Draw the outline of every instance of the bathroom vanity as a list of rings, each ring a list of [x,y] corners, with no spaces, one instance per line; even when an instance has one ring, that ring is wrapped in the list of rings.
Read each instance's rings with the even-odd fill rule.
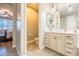
[[[77,22],[77,21],[78,19],[79,20],[78,18],[77,20],[77,18],[79,17],[75,14],[64,16],[60,16],[60,14],[58,14],[54,15],[51,19],[51,17],[47,16],[49,18],[46,18],[46,26],[44,34],[45,47],[49,48],[50,49],[55,51],[64,55],[71,56],[77,56],[78,54],[77,50],[78,52],[78,48],[79,42],[78,44],[79,39],[78,41],[79,34],[79,30],[78,32],[79,29],[78,26],[79,26]],[[47,14],[51,16],[53,15]]]
[[[71,56],[77,56],[77,48],[78,46],[77,47],[78,43],[77,45],[78,41],[78,34],[74,33],[75,34],[71,33],[62,33],[58,32],[60,33],[56,32],[45,32],[45,38],[44,36],[45,40],[45,46],[50,49],[55,51],[64,55]]]
[[[71,56],[77,56],[78,55],[79,41],[78,43],[79,39],[79,9],[75,7],[76,10],[74,12],[68,11],[68,8],[65,9],[63,8],[67,6],[62,7],[63,9],[60,8],[61,5],[63,5],[63,4],[59,4],[55,6],[53,6],[53,8],[54,10],[50,12],[50,11],[45,14],[47,15],[45,20],[44,18],[45,21],[45,24],[44,29],[45,27],[44,32],[44,39],[45,47],[49,48],[50,49],[55,51],[64,55]],[[58,12],[57,10],[58,8]]]

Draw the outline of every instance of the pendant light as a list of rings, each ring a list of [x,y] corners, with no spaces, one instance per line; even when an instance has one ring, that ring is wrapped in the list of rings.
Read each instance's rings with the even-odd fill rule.
[[[72,11],[72,7],[70,3],[69,6],[69,11]]]
[[[53,4],[52,3],[52,13],[54,10]]]
[[[56,14],[58,14],[59,13],[57,4],[56,6]]]

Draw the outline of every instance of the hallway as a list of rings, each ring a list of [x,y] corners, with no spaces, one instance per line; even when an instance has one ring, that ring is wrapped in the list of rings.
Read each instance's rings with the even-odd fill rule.
[[[9,48],[5,47],[0,47],[0,56],[18,56],[17,51],[16,53],[16,48],[7,47]]]

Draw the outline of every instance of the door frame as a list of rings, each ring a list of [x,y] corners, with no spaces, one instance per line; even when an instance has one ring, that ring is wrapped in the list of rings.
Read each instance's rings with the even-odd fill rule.
[[[22,52],[21,55],[27,55],[27,18],[26,15],[27,15],[27,3],[21,3],[21,20],[23,22],[23,28],[21,27],[21,51]],[[42,14],[41,8],[42,9],[42,4],[41,3],[39,3],[39,15],[38,15],[39,17],[38,17],[39,21],[38,21],[39,22],[39,37],[38,38],[39,38],[39,49],[43,49],[44,48],[44,42],[43,39],[45,39],[43,38],[44,37],[44,30],[43,27],[44,27],[44,25],[42,25],[44,20],[42,19],[42,15],[41,14]],[[43,20],[43,21],[42,21]],[[24,31],[23,31],[24,30]],[[22,35],[23,34],[23,35]]]

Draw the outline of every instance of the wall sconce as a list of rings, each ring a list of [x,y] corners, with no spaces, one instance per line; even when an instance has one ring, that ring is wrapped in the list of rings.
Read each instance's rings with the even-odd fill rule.
[[[71,4],[66,4],[66,6],[67,6],[69,11],[72,11],[72,7]]]

